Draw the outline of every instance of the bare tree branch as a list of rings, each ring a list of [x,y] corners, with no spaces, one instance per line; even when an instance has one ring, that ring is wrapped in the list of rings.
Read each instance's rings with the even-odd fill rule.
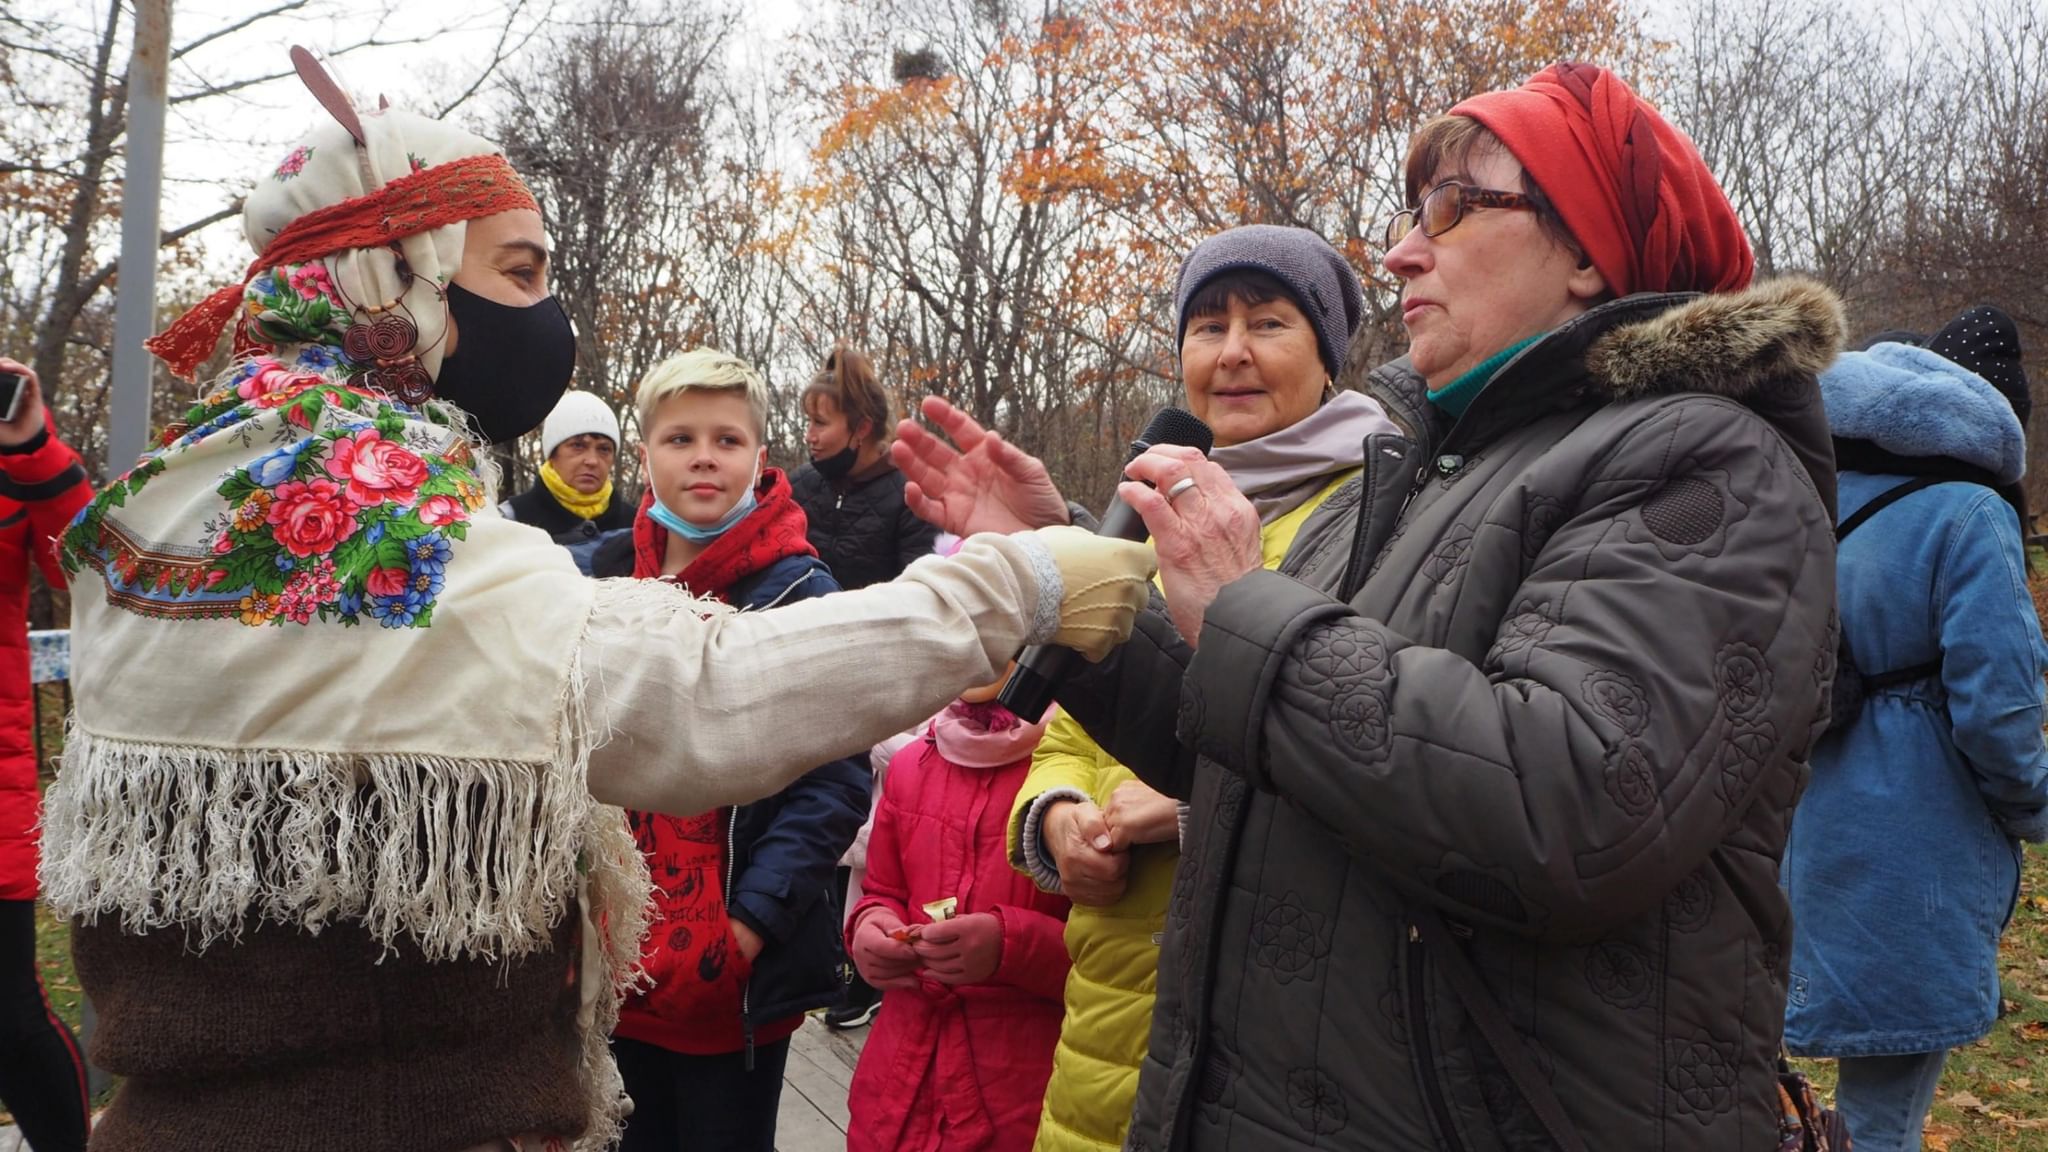
[[[233,217],[241,213],[244,206],[244,199],[238,196],[232,202],[213,212],[177,228],[161,232],[159,246],[164,247],[172,246],[186,237],[214,224]]]
[[[284,69],[217,84],[211,84],[172,95],[168,101],[168,105],[177,106],[224,95],[294,76],[296,70]],[[382,37],[385,20],[381,16],[368,35],[361,39],[325,52],[327,58],[334,59],[367,49],[429,43],[437,36],[446,33],[446,27],[407,37],[387,38]]]
[[[235,22],[216,28],[173,50],[169,59],[175,61],[200,48],[274,17],[306,8],[311,0],[289,0],[273,7],[253,13]]]
[[[216,223],[240,213],[244,202],[238,197],[234,202],[208,215],[171,230],[160,233],[159,247],[169,247],[186,237]],[[119,260],[115,259],[104,263],[81,281],[81,289],[84,296],[89,297],[99,291],[118,271]]]
[[[478,70],[470,84],[458,94],[441,106],[434,114],[435,119],[444,119],[477,94],[507,60],[523,52],[552,17],[555,4],[550,0],[547,9],[534,20],[516,44],[509,43],[520,14],[525,10],[528,0],[514,0],[489,58]]]

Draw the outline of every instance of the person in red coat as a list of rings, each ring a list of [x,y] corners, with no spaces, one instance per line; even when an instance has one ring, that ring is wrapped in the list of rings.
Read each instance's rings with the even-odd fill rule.
[[[964,694],[892,759],[869,842],[865,894],[847,923],[848,950],[864,979],[883,992],[882,1008],[862,1053],[850,1090],[848,1152],[977,1152],[1027,1152],[1033,1142],[1062,1018],[1064,986],[1070,965],[1063,937],[1068,900],[1042,891],[1007,863],[1006,819],[1046,723],[1026,723],[992,700],[1001,682]]]
[[[93,493],[77,454],[56,437],[34,372],[18,362],[0,356],[0,377],[12,372],[26,377],[13,419],[0,424],[0,1097],[30,1146],[40,1152],[76,1152],[85,1148],[90,1112],[84,1065],[76,1040],[51,1009],[36,969],[35,914],[39,796],[27,630],[29,566],[32,557],[53,587],[65,587],[64,574],[56,562],[52,542]]]

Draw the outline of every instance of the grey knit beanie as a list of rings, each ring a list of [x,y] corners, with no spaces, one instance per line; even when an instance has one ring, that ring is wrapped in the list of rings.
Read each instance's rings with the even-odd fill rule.
[[[1177,281],[1175,346],[1181,343],[1189,318],[1187,309],[1194,296],[1212,279],[1230,272],[1248,270],[1266,273],[1282,283],[1314,328],[1324,366],[1334,378],[1344,361],[1349,340],[1362,315],[1362,290],[1357,275],[1343,256],[1318,234],[1303,228],[1273,225],[1246,225],[1224,231],[1203,241],[1184,259]]]

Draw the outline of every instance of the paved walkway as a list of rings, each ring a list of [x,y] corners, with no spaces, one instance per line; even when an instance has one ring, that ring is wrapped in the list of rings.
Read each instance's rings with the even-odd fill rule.
[[[852,1074],[867,1033],[867,1028],[838,1033],[824,1027],[816,1017],[811,1017],[793,1037],[786,1070],[778,1124],[778,1152],[844,1152],[848,1121],[847,1096]],[[31,1152],[16,1128],[0,1125],[0,1152]]]

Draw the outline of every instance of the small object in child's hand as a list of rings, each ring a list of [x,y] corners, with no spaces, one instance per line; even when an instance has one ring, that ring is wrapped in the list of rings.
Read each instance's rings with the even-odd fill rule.
[[[898,942],[909,943],[918,939],[918,925],[905,925],[893,930],[889,934],[890,938]]]
[[[928,902],[922,905],[922,910],[935,923],[950,920],[956,915],[957,907],[957,897],[947,897],[939,900]]]

